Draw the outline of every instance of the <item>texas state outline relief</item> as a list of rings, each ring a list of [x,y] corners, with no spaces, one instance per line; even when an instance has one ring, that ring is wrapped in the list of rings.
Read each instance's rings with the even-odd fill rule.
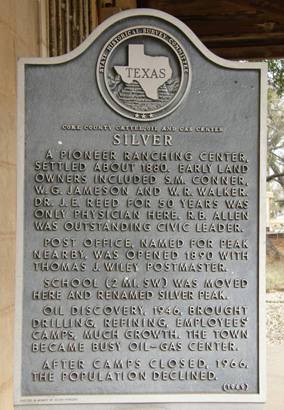
[[[172,77],[172,70],[169,62],[169,58],[164,56],[151,56],[145,55],[143,44],[130,44],[128,47],[128,66],[114,66],[114,68],[126,84],[130,84],[135,81],[138,82],[148,98],[155,100],[159,99],[158,91],[159,87]]]

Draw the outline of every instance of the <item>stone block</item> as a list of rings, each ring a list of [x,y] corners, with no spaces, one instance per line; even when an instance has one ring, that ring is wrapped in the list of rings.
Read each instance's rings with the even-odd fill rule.
[[[1,74],[0,79],[0,92],[7,96],[16,95],[16,77],[15,54],[15,48],[14,33],[10,30],[8,26],[0,22],[0,48],[1,52],[0,65],[0,70]]]
[[[16,164],[16,106],[16,98],[14,95],[10,96],[0,93],[0,162],[1,166],[15,166]]]

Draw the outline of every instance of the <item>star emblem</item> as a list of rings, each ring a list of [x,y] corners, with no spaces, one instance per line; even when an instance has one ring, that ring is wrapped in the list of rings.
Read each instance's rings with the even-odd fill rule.
[[[135,118],[140,119],[138,118],[145,119],[152,118],[155,116],[151,113],[147,114],[148,113],[141,113],[143,114],[137,113],[135,113],[134,116]]]

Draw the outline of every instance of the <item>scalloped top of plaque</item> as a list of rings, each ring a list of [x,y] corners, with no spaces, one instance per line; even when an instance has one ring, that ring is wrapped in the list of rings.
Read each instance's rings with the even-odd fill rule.
[[[79,58],[81,67],[74,66],[74,72],[68,74],[70,89],[84,80],[85,88],[82,92],[86,98],[94,99],[94,114],[99,115],[97,107],[104,105],[104,117],[112,112],[126,118],[139,122],[148,122],[157,120],[168,116],[176,110],[181,110],[184,116],[184,110],[192,98],[196,99],[209,84],[211,73],[205,73],[213,63],[217,66],[229,69],[250,69],[263,68],[262,64],[238,63],[223,59],[210,52],[184,23],[166,13],[149,9],[137,9],[119,13],[109,18],[100,25],[80,46],[70,53],[59,57],[20,59],[29,64],[53,64],[72,63]],[[56,77],[60,78],[60,69],[56,69]],[[202,60],[198,59],[196,55],[203,56]],[[202,70],[200,66],[201,60],[203,65]]]

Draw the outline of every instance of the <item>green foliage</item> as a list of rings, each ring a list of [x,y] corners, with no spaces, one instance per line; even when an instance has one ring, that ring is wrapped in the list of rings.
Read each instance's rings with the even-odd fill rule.
[[[284,170],[284,101],[277,96],[277,92],[272,88],[269,88],[268,93],[268,113],[267,124],[268,128],[267,141],[267,157],[268,177],[268,181],[273,180],[277,181],[284,189],[284,176],[282,175]]]
[[[284,95],[284,60],[278,59],[280,60],[268,60],[268,79],[270,87],[272,87],[280,98],[282,96]]]
[[[270,60],[268,63],[268,79],[269,83],[268,96],[268,114],[267,123],[268,127],[267,140],[267,159],[268,181],[275,181],[279,183],[284,190],[284,97],[284,60]]]

